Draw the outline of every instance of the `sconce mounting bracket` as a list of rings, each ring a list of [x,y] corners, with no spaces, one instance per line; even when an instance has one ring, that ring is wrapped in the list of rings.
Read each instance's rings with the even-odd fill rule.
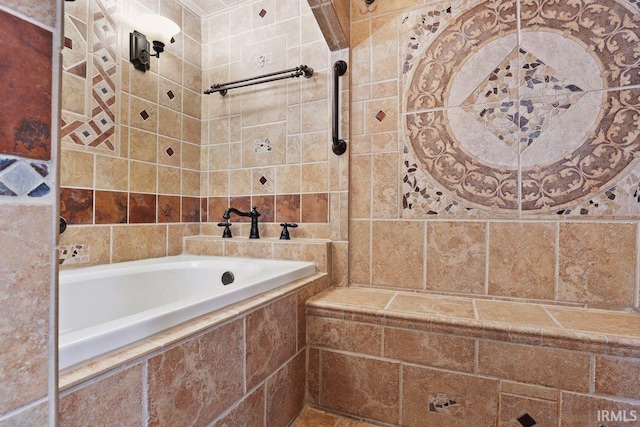
[[[144,72],[150,69],[150,54],[149,52],[150,44],[145,35],[135,30],[130,35],[130,62],[135,66],[133,67]]]

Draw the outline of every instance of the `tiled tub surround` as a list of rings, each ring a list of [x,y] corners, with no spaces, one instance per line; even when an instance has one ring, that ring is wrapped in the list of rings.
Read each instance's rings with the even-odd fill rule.
[[[535,425],[592,426],[601,425],[598,411],[626,411],[627,419],[640,410],[640,388],[636,385],[640,371],[640,316],[618,312],[551,305],[452,297],[356,288],[332,288],[307,302],[307,335],[309,350],[308,379],[308,397],[313,405],[388,425],[443,427],[461,426],[518,425]],[[630,425],[623,422],[605,423],[608,427]]]
[[[315,273],[316,267],[310,262],[224,257],[182,255],[175,257],[166,257],[61,271],[59,277],[59,304],[58,365],[61,370],[96,357],[145,338],[202,315],[250,298]]]
[[[306,343],[305,301],[330,286],[327,275],[319,273],[246,301],[227,307],[151,337],[116,353],[98,358],[84,366],[60,374],[60,426],[83,426],[97,419],[107,425],[214,425],[254,425],[285,426],[299,414],[304,402]]]

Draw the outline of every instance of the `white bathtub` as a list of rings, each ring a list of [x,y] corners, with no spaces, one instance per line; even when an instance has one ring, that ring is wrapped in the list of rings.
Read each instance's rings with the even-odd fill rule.
[[[59,368],[63,369],[131,343],[196,317],[270,290],[315,273],[315,265],[309,262],[223,257],[181,255],[173,257],[151,259],[61,271],[59,277]],[[229,271],[236,277],[232,284],[222,285],[222,275]]]

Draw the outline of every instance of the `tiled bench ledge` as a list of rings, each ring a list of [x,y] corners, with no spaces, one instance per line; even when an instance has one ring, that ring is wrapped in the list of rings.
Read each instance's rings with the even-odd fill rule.
[[[390,426],[460,426],[519,425],[517,419],[527,413],[540,425],[597,426],[598,410],[619,411],[640,415],[640,315],[562,306],[444,296],[361,288],[331,288],[307,301],[308,398],[311,405]],[[447,402],[458,402],[450,408]]]
[[[307,303],[307,315],[348,320],[477,338],[483,338],[518,343],[545,346],[623,356],[640,357],[640,315],[612,311],[539,304],[398,292],[360,288],[335,288],[327,291]]]
[[[256,239],[249,239],[245,237],[221,238],[217,236],[199,235],[184,238],[184,253],[194,255],[235,256],[245,257],[310,261],[315,263],[318,271],[328,272],[330,264],[331,241],[324,239],[301,239],[281,240],[271,237]]]

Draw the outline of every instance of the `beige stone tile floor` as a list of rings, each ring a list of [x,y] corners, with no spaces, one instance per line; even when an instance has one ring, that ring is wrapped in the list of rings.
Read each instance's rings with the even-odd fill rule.
[[[291,427],[377,427],[377,425],[337,415],[319,410],[309,407],[304,407],[300,415],[294,421]]]

